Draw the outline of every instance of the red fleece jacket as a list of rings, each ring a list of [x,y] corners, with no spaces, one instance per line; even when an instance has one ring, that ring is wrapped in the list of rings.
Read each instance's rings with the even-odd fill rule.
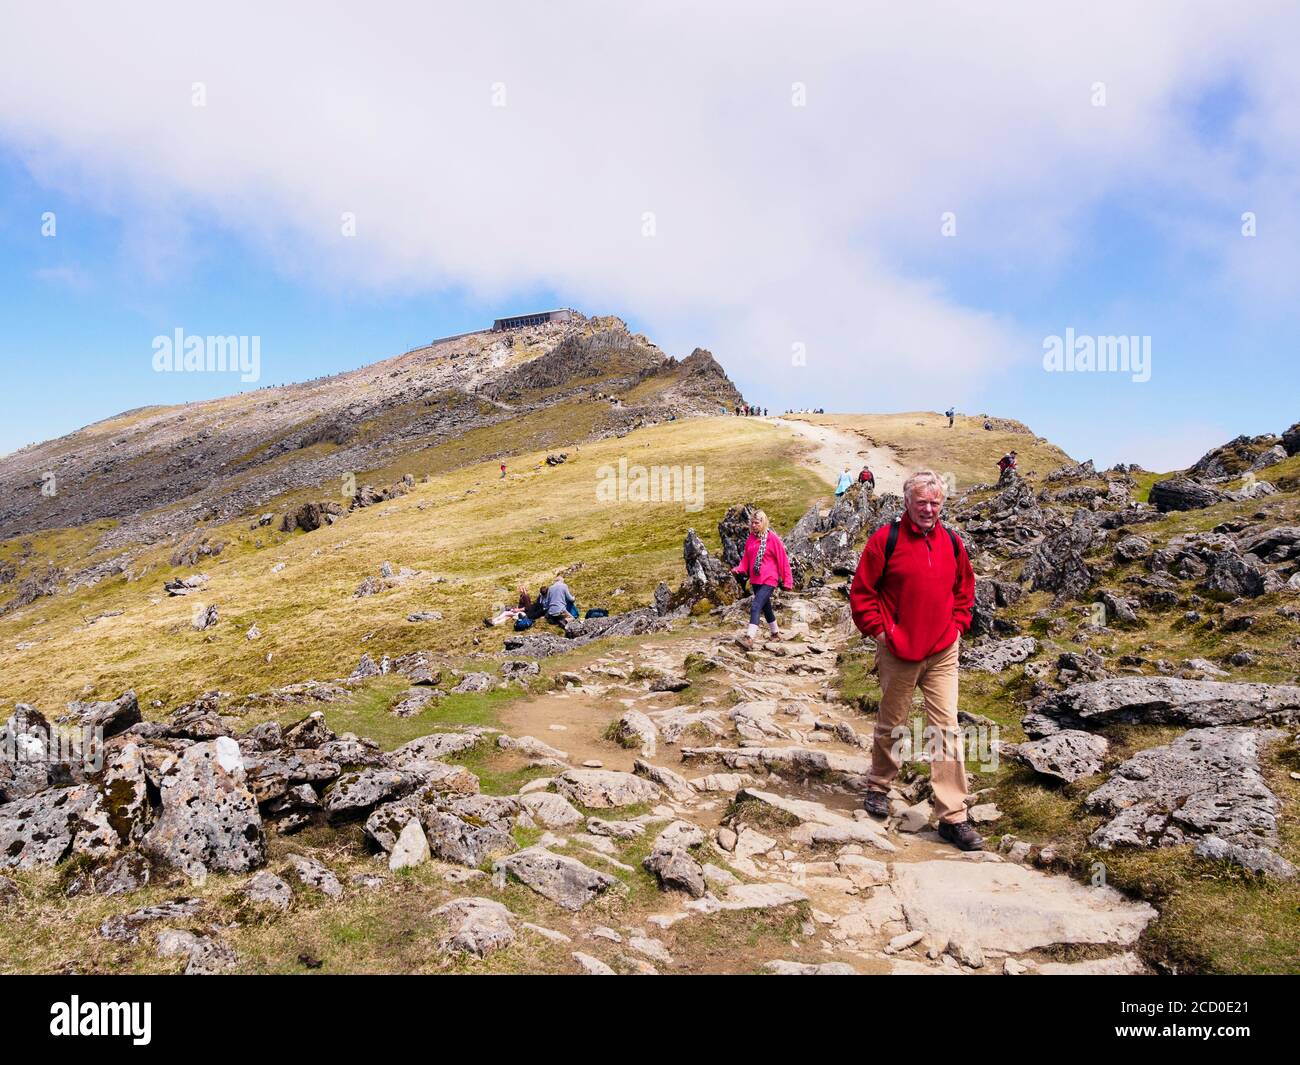
[[[898,658],[917,662],[945,648],[970,628],[974,595],[975,577],[964,543],[959,542],[959,553],[956,559],[947,530],[937,521],[929,534],[923,534],[905,513],[879,594],[875,589],[881,574],[889,525],[883,526],[871,535],[862,553],[849,593],[852,616],[858,629],[879,642],[881,634],[887,634],[889,650]]]

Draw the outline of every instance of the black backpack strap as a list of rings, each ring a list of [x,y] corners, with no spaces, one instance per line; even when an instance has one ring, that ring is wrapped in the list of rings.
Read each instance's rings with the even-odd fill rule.
[[[945,525],[945,528],[952,542],[954,556],[954,560],[959,564],[960,560],[962,542],[959,536]]]
[[[901,519],[894,519],[890,524],[889,530],[884,548],[884,554],[881,572],[875,586],[876,591],[879,592],[885,578],[890,558],[895,549],[901,524]]]

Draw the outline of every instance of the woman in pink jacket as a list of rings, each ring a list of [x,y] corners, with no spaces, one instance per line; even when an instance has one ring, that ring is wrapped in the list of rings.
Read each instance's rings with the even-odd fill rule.
[[[784,545],[780,537],[771,529],[767,515],[759,509],[751,518],[750,531],[741,560],[732,572],[750,580],[753,587],[750,622],[746,635],[737,638],[737,642],[747,649],[752,648],[760,612],[767,621],[772,638],[780,638],[778,624],[770,600],[778,584],[789,590],[793,590],[793,577]]]

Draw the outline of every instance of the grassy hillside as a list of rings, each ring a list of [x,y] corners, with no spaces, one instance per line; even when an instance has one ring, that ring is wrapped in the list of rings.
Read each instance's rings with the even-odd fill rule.
[[[992,483],[998,479],[997,460],[1008,451],[1015,448],[1022,474],[1040,477],[1073,459],[1057,446],[1031,433],[1019,433],[1000,430],[985,431],[982,417],[958,416],[951,430],[944,415],[934,412],[904,412],[889,414],[850,414],[801,416],[804,420],[856,433],[872,446],[887,446],[895,450],[905,468],[928,467],[941,474],[951,471],[961,491],[977,483]]]
[[[206,588],[188,597],[167,597],[161,582],[195,571],[169,566],[170,545],[152,550],[136,565],[134,579],[116,576],[89,588],[42,599],[0,620],[0,643],[6,658],[0,702],[27,701],[51,711],[73,698],[110,697],[135,687],[143,705],[161,699],[165,709],[213,688],[238,694],[301,680],[347,675],[365,650],[377,655],[430,648],[456,654],[500,648],[501,631],[484,629],[481,617],[512,598],[520,582],[533,588],[567,566],[581,567],[568,578],[581,605],[621,610],[646,603],[658,580],[680,581],[682,537],[691,525],[716,547],[716,522],[732,502],[754,500],[766,508],[779,528],[788,528],[822,487],[812,475],[792,465],[781,436],[768,425],[723,418],[671,422],[570,451],[566,464],[547,468],[544,450],[515,456],[503,482],[494,461],[437,473],[403,497],[354,512],[336,525],[308,533],[281,534],[272,527],[250,529],[248,518],[201,530],[228,547],[196,568],[212,578]],[[630,464],[697,465],[704,467],[704,509],[687,514],[682,503],[597,503],[597,468],[624,459]],[[29,568],[47,561],[70,570],[85,563],[98,536],[111,522],[89,528],[45,533],[0,544],[0,560],[23,560]],[[386,561],[418,570],[420,576],[373,596],[354,598],[353,592]],[[514,426],[516,439],[535,440],[531,433],[554,432],[557,447],[575,428],[562,419],[547,426]],[[384,475],[437,471],[439,456],[416,453]],[[190,626],[196,603],[217,603],[220,621],[201,633]],[[448,446],[494,451],[499,442],[484,432]],[[405,616],[421,609],[442,611],[443,622],[411,624]],[[264,509],[279,510],[302,499],[329,497],[324,491],[296,493]],[[250,642],[244,634],[255,623],[264,635]]]

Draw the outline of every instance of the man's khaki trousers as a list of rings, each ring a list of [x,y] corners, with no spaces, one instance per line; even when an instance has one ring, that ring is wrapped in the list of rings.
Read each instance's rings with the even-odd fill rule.
[[[950,646],[916,663],[895,657],[882,643],[877,646],[877,667],[882,694],[873,738],[872,767],[868,779],[870,790],[887,791],[900,769],[900,755],[909,750],[908,740],[891,731],[900,726],[908,730],[915,688],[921,688],[926,714],[926,729],[919,747],[912,742],[913,757],[927,750],[931,752],[930,773],[934,797],[934,812],[939,821],[960,822],[967,819],[965,800],[968,788],[958,718],[958,665],[960,638]]]

